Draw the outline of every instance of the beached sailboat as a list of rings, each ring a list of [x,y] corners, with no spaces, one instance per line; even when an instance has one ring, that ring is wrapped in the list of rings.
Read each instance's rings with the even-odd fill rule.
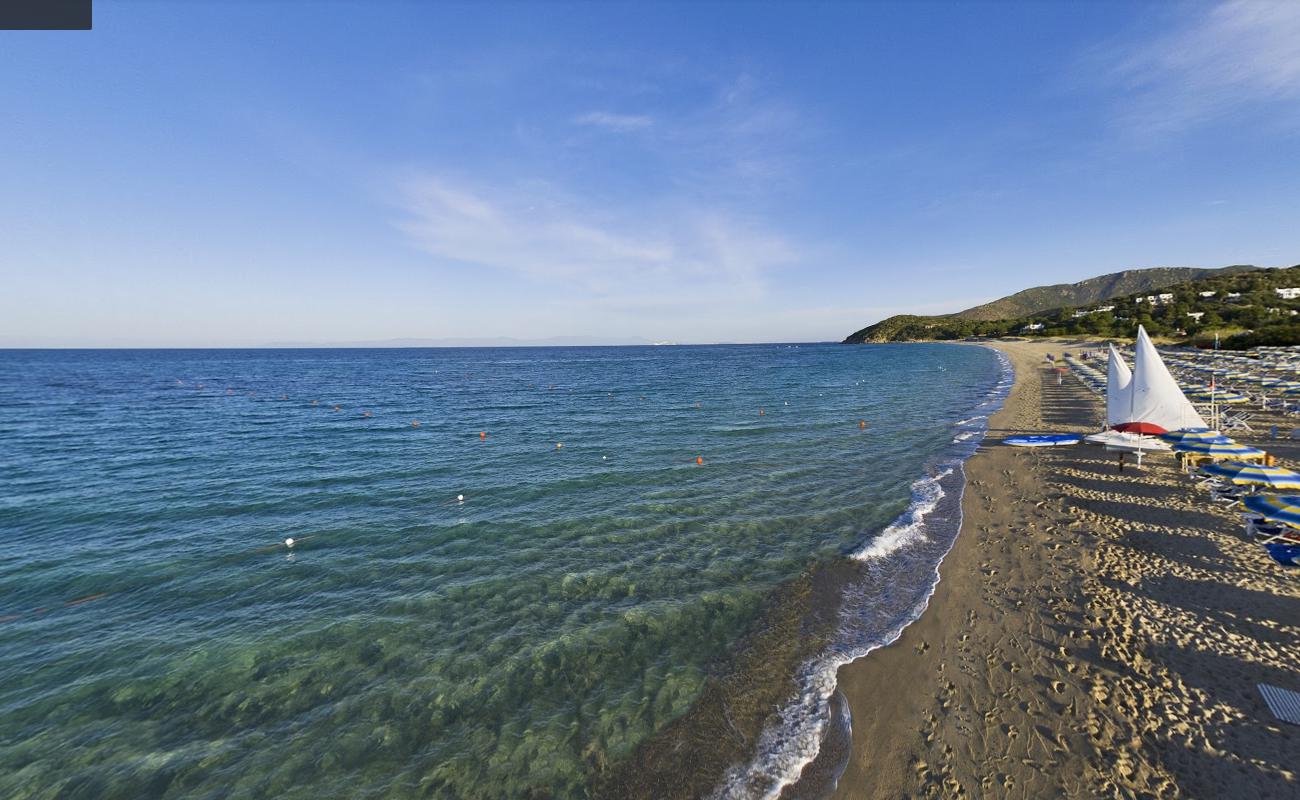
[[[1110,450],[1142,453],[1169,450],[1169,444],[1151,435],[1180,429],[1206,426],[1204,421],[1173,378],[1143,327],[1139,325],[1135,351],[1134,367],[1131,372],[1112,344],[1109,349],[1107,392],[1107,431],[1086,437],[1086,441],[1104,445]]]
[[[1183,393],[1177,382],[1169,371],[1143,327],[1139,325],[1136,343],[1133,375],[1129,390],[1130,407],[1128,424],[1141,424],[1151,427],[1164,429],[1152,432],[1159,433],[1188,428],[1203,428],[1207,426],[1200,414]],[[1116,429],[1125,429],[1122,424]]]
[[[1141,430],[1127,431],[1116,429],[1132,421],[1133,402],[1133,374],[1112,343],[1108,355],[1106,402],[1106,430],[1085,437],[1085,441],[1106,446],[1110,449],[1130,452],[1163,451],[1171,449],[1166,443],[1143,434]]]

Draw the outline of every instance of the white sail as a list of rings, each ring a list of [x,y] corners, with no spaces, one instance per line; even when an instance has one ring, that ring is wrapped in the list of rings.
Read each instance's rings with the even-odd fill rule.
[[[1205,422],[1185,396],[1163,362],[1143,327],[1139,325],[1135,351],[1135,361],[1129,390],[1130,396],[1130,409],[1124,422],[1146,422],[1171,430],[1192,427],[1206,427]]]
[[[1129,421],[1128,416],[1131,409],[1131,389],[1132,373],[1112,343],[1109,348],[1106,397],[1107,401],[1107,428]]]

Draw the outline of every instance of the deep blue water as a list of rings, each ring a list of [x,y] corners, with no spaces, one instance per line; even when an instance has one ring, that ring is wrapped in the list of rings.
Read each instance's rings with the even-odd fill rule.
[[[818,559],[859,550],[909,506],[914,482],[953,446],[954,430],[1000,378],[992,352],[952,346],[760,346],[606,348],[176,351],[0,351],[0,797],[518,797],[531,790],[581,797],[590,763],[616,760],[691,705],[707,672],[755,619],[765,595]]]

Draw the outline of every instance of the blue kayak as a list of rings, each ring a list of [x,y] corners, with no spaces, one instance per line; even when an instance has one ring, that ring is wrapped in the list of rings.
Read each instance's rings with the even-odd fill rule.
[[[1043,434],[1041,435],[1019,435],[1007,437],[1002,441],[1007,445],[1023,447],[1039,447],[1078,444],[1082,438],[1078,435],[1070,434]]]

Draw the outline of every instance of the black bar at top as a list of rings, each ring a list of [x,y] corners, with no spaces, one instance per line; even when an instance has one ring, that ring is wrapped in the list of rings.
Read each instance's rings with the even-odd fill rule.
[[[0,0],[0,30],[90,30],[92,26],[92,0]]]

